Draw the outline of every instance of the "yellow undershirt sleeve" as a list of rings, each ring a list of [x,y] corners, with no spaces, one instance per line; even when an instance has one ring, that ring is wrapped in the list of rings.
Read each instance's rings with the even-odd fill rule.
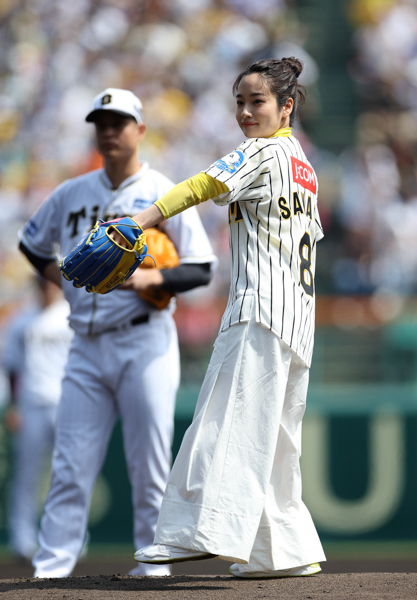
[[[165,220],[185,210],[190,207],[225,193],[229,192],[229,188],[223,183],[217,180],[203,172],[202,172],[177,185],[161,198],[154,203],[160,210],[163,215]]]

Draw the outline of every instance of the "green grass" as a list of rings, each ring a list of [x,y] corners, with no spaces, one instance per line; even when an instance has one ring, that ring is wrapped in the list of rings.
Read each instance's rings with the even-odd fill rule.
[[[365,541],[356,541],[348,542],[344,541],[342,542],[323,542],[324,550],[328,559],[417,559],[417,541],[385,541],[381,542]]]
[[[126,560],[133,560],[133,555],[135,550],[132,544],[91,544],[88,549],[88,555],[82,559],[84,561],[106,561],[107,559],[110,561],[115,559],[123,561]],[[14,560],[11,556],[7,546],[5,545],[0,545],[0,563],[6,563]]]
[[[371,559],[417,559],[417,541],[388,541],[381,542],[359,541],[344,542],[324,542],[323,545],[328,560]],[[90,544],[87,557],[83,559],[83,562],[112,561],[116,559],[122,561],[127,560],[132,560],[135,549],[131,544]],[[6,563],[12,560],[6,545],[0,545],[0,563]]]

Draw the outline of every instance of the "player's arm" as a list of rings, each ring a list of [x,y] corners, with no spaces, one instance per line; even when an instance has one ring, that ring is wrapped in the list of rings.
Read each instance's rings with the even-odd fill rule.
[[[193,206],[195,206],[203,202],[229,192],[229,188],[225,184],[202,172],[195,176],[173,187],[170,191],[148,208],[132,217],[135,222],[144,230],[153,227],[175,215]],[[125,240],[115,232],[111,232],[111,236],[116,242],[125,247]]]
[[[229,192],[228,187],[223,183],[204,173],[199,174],[175,186],[170,191],[148,208],[132,218],[144,229],[151,227],[191,207],[218,196],[225,193]]]
[[[167,269],[137,269],[133,274],[121,287],[121,289],[132,289],[139,293],[147,289],[151,288],[155,290],[161,289],[174,294],[188,291],[200,286],[208,285],[211,278],[211,263],[186,263]]]
[[[160,271],[164,280],[160,288],[172,293],[179,293],[189,291],[197,287],[206,285],[210,282],[211,276],[211,262],[205,263],[189,263],[181,264],[173,268]]]
[[[70,199],[67,194],[70,182],[66,181],[56,188],[52,193],[41,205],[36,212],[18,233],[19,241],[19,249],[26,257],[35,269],[46,279],[61,287],[62,276],[59,271],[55,249],[55,245],[60,243],[60,239],[59,224],[62,220],[62,212],[65,205]]]
[[[55,284],[60,288],[62,287],[62,276],[57,262],[53,261],[48,264],[44,269],[43,274],[44,278],[51,282]]]
[[[47,259],[40,257],[35,254],[21,241],[19,244],[19,249],[26,257],[35,269],[46,279],[54,283],[59,287],[63,286],[62,285],[62,276],[59,270],[59,267],[55,259]]]

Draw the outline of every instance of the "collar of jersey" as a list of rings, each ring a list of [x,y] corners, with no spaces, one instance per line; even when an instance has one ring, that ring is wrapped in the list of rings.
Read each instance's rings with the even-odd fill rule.
[[[117,189],[119,191],[134,183],[139,179],[144,176],[149,169],[149,163],[145,161],[142,162],[142,166],[138,172],[129,177],[123,181]],[[106,173],[104,167],[102,170],[102,175],[105,185],[111,190],[115,191],[112,186],[111,182]]]
[[[269,136],[270,138],[281,137],[287,137],[291,136],[292,127],[287,127],[285,128],[283,128],[276,131],[273,135]]]

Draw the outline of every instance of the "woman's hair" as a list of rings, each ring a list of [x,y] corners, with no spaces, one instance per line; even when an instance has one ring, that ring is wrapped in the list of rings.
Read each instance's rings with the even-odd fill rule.
[[[306,94],[304,87],[298,83],[298,78],[303,68],[301,61],[294,57],[289,58],[275,59],[262,59],[251,64],[241,73],[237,77],[233,85],[233,93],[236,95],[240,83],[245,76],[255,73],[260,75],[269,89],[276,97],[278,106],[283,107],[289,98],[293,98],[293,109],[290,115],[290,125],[292,125],[296,116],[298,106],[304,103]]]

